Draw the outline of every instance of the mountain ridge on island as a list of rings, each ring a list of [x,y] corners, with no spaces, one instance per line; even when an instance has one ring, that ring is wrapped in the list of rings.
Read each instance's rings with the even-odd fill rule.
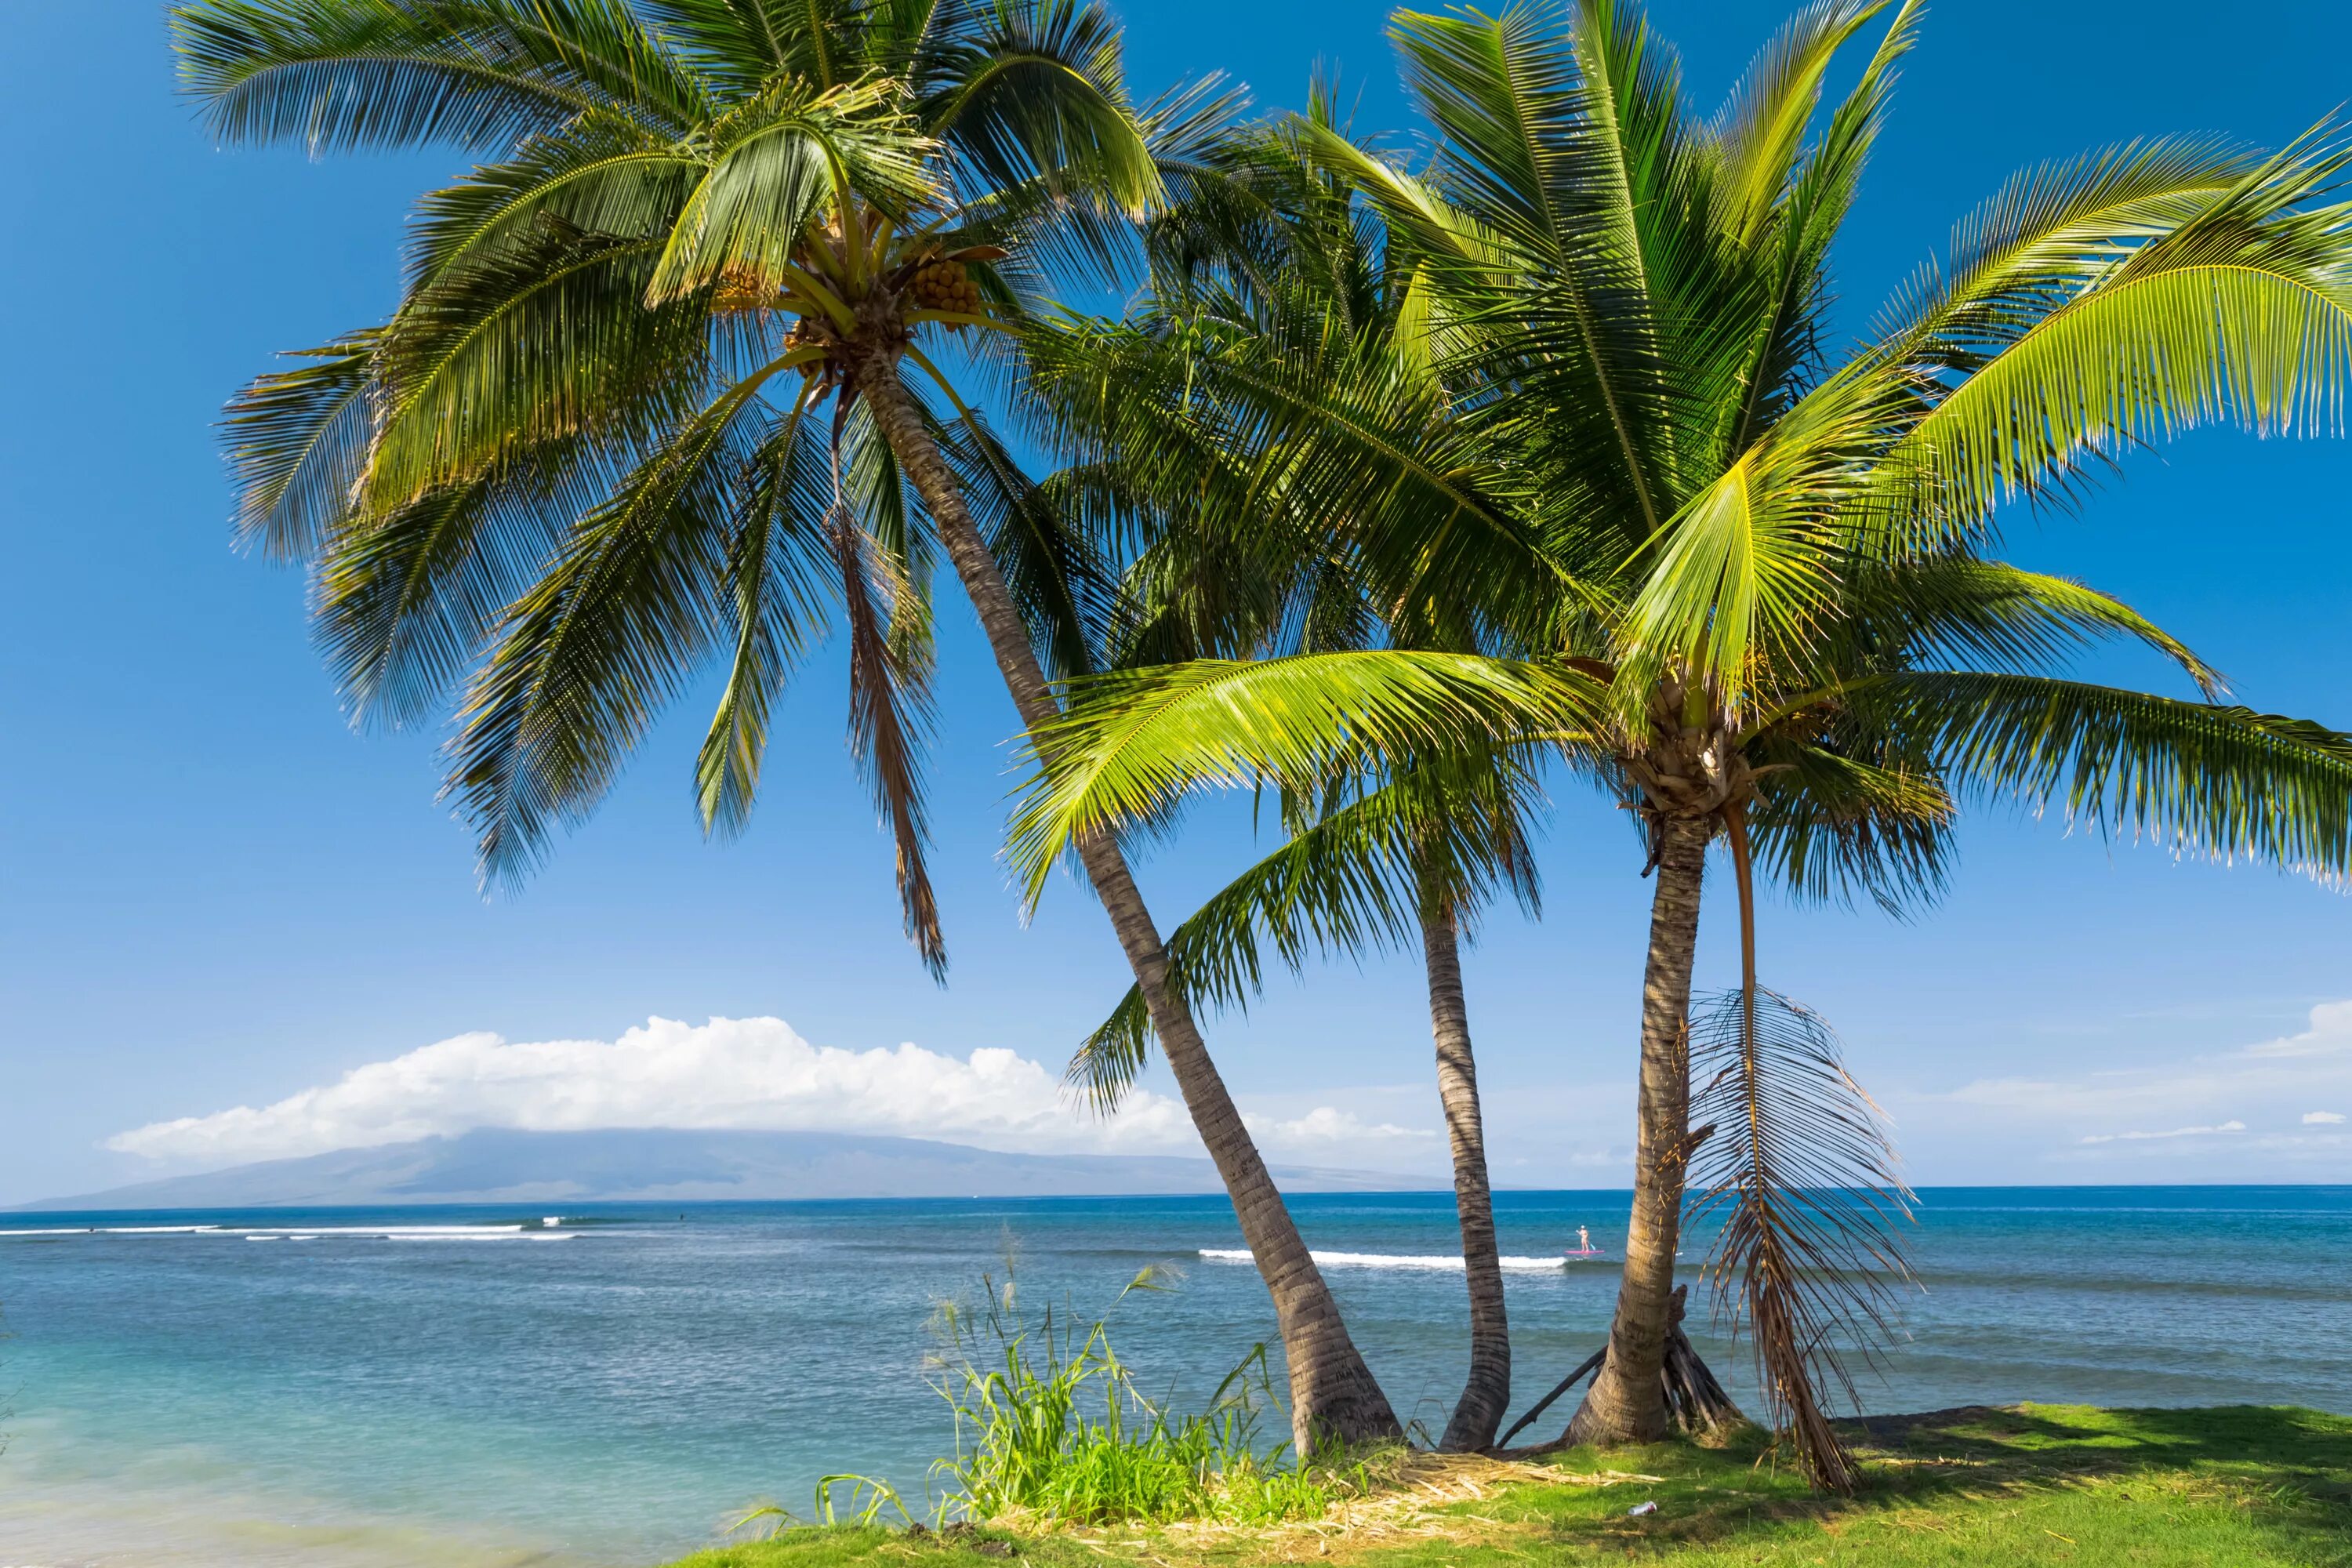
[[[877,1198],[1178,1195],[1223,1192],[1213,1164],[1203,1156],[1014,1154],[926,1139],[810,1131],[640,1129],[559,1131],[480,1129],[448,1136],[255,1163],[21,1204],[15,1213],[585,1202],[699,1202]],[[1448,1184],[1438,1177],[1310,1166],[1276,1166],[1273,1174],[1293,1192],[1432,1191]]]

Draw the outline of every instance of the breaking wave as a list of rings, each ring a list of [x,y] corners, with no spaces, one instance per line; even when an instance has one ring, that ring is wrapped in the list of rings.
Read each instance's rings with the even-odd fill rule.
[[[1423,1270],[1428,1271],[1463,1271],[1465,1264],[1459,1255],[1406,1255],[1312,1250],[1309,1257],[1320,1267]],[[1555,1271],[1563,1268],[1568,1260],[1559,1257],[1506,1256],[1499,1258],[1500,1267],[1507,1271]],[[1244,1249],[1201,1248],[1198,1255],[1203,1261],[1242,1263],[1253,1262],[1252,1254]]]

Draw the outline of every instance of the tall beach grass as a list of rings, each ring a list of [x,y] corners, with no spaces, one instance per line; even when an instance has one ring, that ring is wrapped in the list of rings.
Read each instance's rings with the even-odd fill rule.
[[[1009,1268],[1004,1279],[984,1275],[978,1301],[943,1305],[935,1322],[941,1344],[933,1361],[933,1385],[954,1413],[955,1454],[934,1464],[935,1476],[947,1483],[946,1510],[971,1519],[1060,1524],[1209,1520],[1229,1523],[1268,1523],[1321,1513],[1347,1483],[1335,1471],[1302,1469],[1289,1459],[1286,1443],[1267,1447],[1261,1438],[1263,1415],[1276,1405],[1265,1344],[1259,1342],[1220,1383],[1203,1410],[1177,1414],[1171,1398],[1149,1398],[1113,1346],[1107,1314],[1085,1321],[1066,1306],[1028,1310]],[[1114,1302],[1167,1288],[1166,1270],[1148,1268],[1132,1279]]]

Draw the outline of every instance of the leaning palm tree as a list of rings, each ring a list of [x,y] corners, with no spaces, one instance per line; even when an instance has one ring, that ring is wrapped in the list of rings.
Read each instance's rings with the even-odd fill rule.
[[[1948,266],[1925,274],[1843,358],[1829,355],[1830,255],[1912,33],[1907,5],[1826,120],[1816,110],[1832,58],[1883,6],[1849,0],[1812,6],[1775,40],[1718,116],[1687,110],[1670,58],[1630,7],[1592,0],[1570,11],[1399,16],[1394,32],[1438,146],[1433,165],[1412,174],[1330,140],[1428,277],[1451,321],[1442,372],[1503,499],[1546,544],[1540,572],[1492,549],[1428,554],[1432,573],[1454,569],[1463,611],[1509,626],[1535,657],[1392,648],[1099,676],[1034,743],[1045,765],[1015,826],[1015,858],[1039,875],[1076,833],[1105,833],[1207,785],[1265,782],[1295,793],[1399,776],[1439,752],[1545,751],[1616,788],[1642,827],[1655,887],[1643,990],[1633,1222],[1606,1359],[1569,1433],[1599,1441],[1658,1437],[1686,1174],[1713,1130],[1691,1125],[1693,1048],[1716,1055],[1709,1102],[1742,1106],[1747,1134],[1714,1131],[1714,1189],[1735,1196],[1714,1264],[1755,1332],[1768,1394],[1825,1485],[1853,1479],[1815,1401],[1832,1337],[1870,1328],[1871,1300],[1839,1297],[1830,1265],[1892,1258],[1874,1219],[1900,1205],[1870,1116],[1811,1017],[1756,984],[1751,885],[1759,860],[1803,889],[1851,875],[1869,893],[1934,879],[1942,827],[1962,797],[2002,796],[2222,858],[2243,855],[2331,878],[2352,867],[2352,742],[2323,727],[2225,704],[2213,673],[2141,616],[2080,584],[2009,568],[1988,554],[2003,502],[2065,500],[2088,469],[2199,421],[2279,432],[2325,422],[2352,375],[2352,214],[2326,200],[2347,156],[2316,139],[2272,155],[2200,141],[2140,143],[2022,176],[1960,229]],[[1741,897],[1744,963],[1726,1053],[1692,1033],[1691,973],[1709,846],[1724,842]],[[2175,661],[2202,689],[2194,700],[2090,684],[2062,673],[2074,647],[2103,636],[2135,639]],[[1365,488],[1434,482],[1381,430],[1302,406],[1297,418]],[[1881,1196],[1808,1207],[1808,1172]],[[1194,384],[1257,374],[1204,347]],[[1776,1064],[1839,1100],[1790,1099],[1769,1081]]]
[[[922,862],[921,756],[929,663],[928,568],[937,544],[971,602],[1024,724],[1043,729],[1059,714],[1047,676],[1087,669],[1097,571],[1017,472],[950,373],[985,358],[950,344],[1014,331],[1055,264],[1110,266],[1123,228],[1160,197],[1164,163],[1222,110],[1199,93],[1139,118],[1123,94],[1116,28],[1099,5],[1057,0],[194,0],[173,13],[186,77],[223,138],[340,148],[454,142],[492,159],[421,203],[406,291],[396,314],[254,384],[230,415],[248,538],[315,564],[321,634],[361,713],[408,719],[462,683],[449,785],[478,831],[486,875],[515,876],[596,803],[665,700],[709,663],[728,676],[696,773],[705,822],[730,828],[751,809],[774,695],[836,601],[850,635],[853,739],[894,833],[908,929],[935,969],[944,957]],[[1153,1026],[1277,1307],[1300,1444],[1398,1431],[1195,1028],[1117,842],[1090,835],[1078,852],[1151,1008]]]

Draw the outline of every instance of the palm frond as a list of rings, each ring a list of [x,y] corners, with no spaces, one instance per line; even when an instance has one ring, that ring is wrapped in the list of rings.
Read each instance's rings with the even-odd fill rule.
[[[691,414],[706,372],[707,313],[699,301],[681,300],[647,310],[640,303],[660,251],[660,238],[608,239],[543,229],[528,241],[446,270],[412,295],[377,343],[383,409],[363,481],[365,502],[377,510],[404,505],[431,488],[460,482],[518,448],[588,436],[608,446],[645,437]]]
[[[1908,748],[1934,757],[1958,785],[2039,811],[2055,807],[2071,822],[2172,845],[2177,852],[2231,861],[2243,856],[2332,881],[2352,871],[2352,738],[2315,723],[2221,704],[2193,702],[2076,682],[2017,674],[1914,671],[1859,682],[1844,700],[1860,721],[1900,734]]]
[[[1832,521],[1819,487],[1805,481],[1813,476],[1778,471],[1777,450],[1750,449],[1663,531],[1657,560],[1629,609],[1622,658],[1638,679],[1621,684],[1623,702],[1643,703],[1654,681],[1678,668],[1688,668],[1710,681],[1727,709],[1739,711],[1770,643],[1795,649],[1810,643],[1836,587],[1825,545]]]
[[[1448,653],[1389,650],[1315,654],[1260,661],[1212,660],[1100,676],[1073,685],[1065,718],[1031,737],[1031,756],[1038,763],[1010,829],[1007,854],[1034,902],[1055,862],[1081,837],[1152,820],[1199,788],[1270,785],[1295,796],[1318,796],[1334,784],[1410,769],[1416,759],[1577,743],[1605,712],[1606,689],[1580,669]]]
[[[691,146],[625,118],[601,113],[569,123],[562,132],[529,137],[503,161],[478,165],[460,179],[419,198],[407,249],[411,289],[428,285],[454,268],[499,256],[503,247],[530,248],[551,227],[597,239],[645,239],[665,235],[703,167]]]
[[[892,219],[904,218],[940,195],[923,163],[924,146],[904,121],[896,84],[872,79],[816,93],[803,79],[788,77],[711,124],[709,163],[682,205],[648,285],[648,300],[676,300],[730,274],[776,287],[792,279],[810,226],[827,217],[836,225],[857,221],[845,198],[852,192],[866,205]]]
[[[756,447],[761,375],[732,387],[642,462],[573,530],[558,555],[505,613],[497,642],[470,681],[453,741],[447,785],[476,830],[485,878],[518,880],[543,855],[555,827],[581,820],[595,806],[656,714],[731,627],[727,576],[744,476]]]
[[[904,624],[912,618],[928,629],[928,616],[913,610],[914,591],[843,508],[835,510],[832,532],[846,608],[850,660],[850,742],[894,839],[897,880],[907,931],[932,977],[944,984],[947,958],[937,903],[925,864],[928,817],[920,773],[921,754],[931,733],[929,639],[904,636]]]
[[[290,355],[303,363],[257,378],[231,402],[223,421],[238,493],[236,536],[241,546],[257,549],[273,561],[308,560],[351,513],[376,428],[383,392],[375,364],[381,330],[367,330],[331,344]]]
[[[438,487],[396,507],[356,512],[320,549],[313,575],[313,631],[355,722],[399,727],[415,721],[449,694],[468,664],[487,646],[513,600],[557,553],[572,524],[596,504],[600,465],[571,463],[576,452],[544,451],[490,465],[462,482]]]
[[[1912,1216],[1884,1116],[1845,1070],[1836,1038],[1819,1016],[1783,996],[1735,990],[1694,1008],[1691,1019],[1692,1121],[1707,1131],[1694,1136],[1687,1225],[1717,1226],[1702,1271],[1716,1295],[1718,1316],[1750,1340],[1768,1406],[1815,1485],[1843,1493],[1854,1489],[1857,1471],[1830,1422],[1822,1395],[1834,1390],[1857,1404],[1849,1356],[1872,1360],[1891,1335],[1896,1286],[1911,1278],[1896,1229]]]
[[[1902,756],[1881,737],[1843,725],[1803,741],[1773,737],[1750,744],[1748,753],[1759,771],[1758,795],[1746,810],[1747,826],[1757,865],[1799,901],[1852,903],[1865,898],[1888,915],[1901,919],[1940,898],[1948,880],[1955,805],[1936,772],[1921,759]]]
[[[1541,806],[1534,776],[1505,758],[1429,763],[1317,818],[1207,900],[1164,940],[1168,986],[1192,1009],[1244,1006],[1262,991],[1268,953],[1295,973],[1314,958],[1344,953],[1356,958],[1419,941],[1425,906],[1474,910],[1503,885],[1533,914],[1540,909],[1539,886],[1525,840],[1526,821]],[[1066,1079],[1100,1112],[1115,1110],[1148,1058],[1152,1026],[1139,988],[1131,987],[1107,1020],[1087,1037],[1069,1065]]]
[[[2045,670],[2095,641],[2117,637],[2139,643],[2187,673],[2209,701],[2226,694],[2227,679],[2187,646],[2123,602],[2075,580],[1954,552],[1885,568],[1867,563],[1846,585],[1851,626],[1842,637],[1843,653],[1861,658],[1866,647],[1879,658],[1932,665],[1961,659],[1990,669]]]
[[[1789,21],[1748,69],[1716,121],[1713,132],[1722,149],[1724,169],[1716,195],[1721,206],[1717,225],[1747,242],[1759,236],[1784,198],[1820,101],[1823,81],[1836,55],[1857,31],[1885,8],[1889,0],[1814,0]]]
[[[2113,266],[2118,247],[2151,238],[2215,206],[2262,168],[2262,159],[2252,152],[2209,138],[2160,138],[2121,144],[2089,155],[2022,172],[1955,227],[1948,268],[1925,272],[1892,300],[1874,331],[1877,352],[1892,359],[1948,363],[1975,350],[1979,335],[2019,326],[2004,303],[2046,308]]]
[[[379,0],[360,5],[341,0],[194,0],[170,13],[183,82],[205,104],[207,122],[226,142],[299,140],[315,152],[447,141],[483,150],[499,150],[526,135],[553,131],[586,113],[611,112],[677,132],[708,112],[708,101],[697,78],[646,34],[627,0]]]
[[[1596,3],[1580,7],[1563,29],[1533,6],[1517,5],[1499,16],[1400,14],[1391,26],[1411,88],[1442,136],[1438,179],[1449,201],[1508,249],[1522,280],[1496,289],[1489,268],[1473,263],[1459,286],[1496,332],[1502,363],[1490,372],[1517,395],[1496,407],[1507,426],[1549,432],[1542,447],[1591,506],[1622,509],[1620,525],[1634,542],[1653,534],[1681,501],[1670,487],[1669,370],[1659,342],[1645,218],[1666,219],[1675,209],[1650,183],[1674,163],[1675,86],[1634,7]],[[1391,203],[1403,188],[1389,181]]]
[[[868,0],[637,0],[664,44],[732,103],[752,97],[781,76],[800,79],[823,90],[857,79],[872,66],[871,12],[905,8],[871,5]]]
[[[791,669],[808,647],[839,584],[828,592],[822,585],[837,568],[830,519],[834,505],[831,466],[809,426],[813,388],[804,388],[793,408],[775,420],[751,458],[748,491],[728,565],[735,641],[727,680],[696,762],[697,801],[707,831],[733,836],[748,826],[766,751],[772,706]]]
[[[926,132],[946,143],[963,166],[961,182],[977,191],[1000,191],[1041,179],[1058,199],[1099,203],[1135,220],[1159,201],[1162,190],[1157,160],[1126,93],[1118,25],[1107,8],[1089,0],[996,0],[989,5],[950,2],[929,37],[917,68],[925,89],[914,112]]]
[[[2062,489],[2084,461],[2202,424],[2230,422],[2261,435],[2340,429],[2347,384],[2352,384],[2352,207],[2285,210],[2284,201],[2322,177],[2314,170],[2277,189],[2252,176],[2225,197],[2109,261],[2080,289],[2022,314],[2018,329],[1995,334],[1985,361],[1920,417],[1883,464],[1884,483],[1942,529],[1977,530],[2002,500]]]

